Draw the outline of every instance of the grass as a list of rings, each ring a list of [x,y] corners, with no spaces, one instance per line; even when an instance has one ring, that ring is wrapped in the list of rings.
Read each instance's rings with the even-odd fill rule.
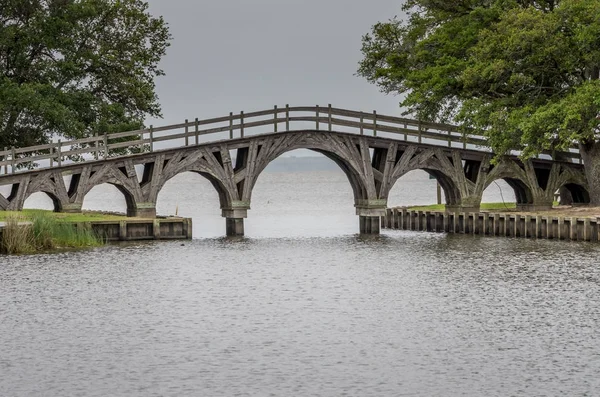
[[[516,203],[512,202],[509,203],[498,202],[494,203],[480,203],[480,210],[499,210],[516,209]],[[435,205],[417,206],[408,206],[407,208],[411,210],[422,211],[444,211],[447,205],[443,204],[433,204]],[[559,203],[555,201],[553,204],[555,208]]]
[[[35,217],[42,215],[59,221],[68,222],[82,222],[129,219],[124,215],[96,212],[70,213],[59,213],[46,210],[30,209],[26,209],[22,211],[0,211],[0,222],[4,222],[9,218],[16,217],[14,216],[20,217],[25,221],[30,221]]]
[[[105,243],[103,239],[95,235],[91,228],[84,223],[77,225],[51,215],[49,211],[30,211],[26,213],[13,213],[3,214],[6,223],[0,239],[0,253],[9,254],[35,253],[41,251],[47,251],[62,248],[78,248],[99,246]]]
[[[516,207],[516,203],[505,203],[499,202],[501,203],[481,203],[480,210],[494,210],[515,209]],[[412,210],[421,211],[441,211],[445,210],[445,204],[433,204],[435,205],[419,206],[409,206],[408,208]]]

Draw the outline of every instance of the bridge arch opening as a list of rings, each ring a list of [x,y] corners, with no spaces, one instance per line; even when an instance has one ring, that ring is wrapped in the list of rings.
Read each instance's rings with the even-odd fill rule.
[[[131,214],[135,212],[135,200],[129,191],[123,187],[119,185],[108,183],[103,183],[93,187],[85,196],[82,203],[82,210]]]
[[[437,204],[437,181],[434,176],[425,171],[420,169],[407,172],[395,182],[388,195],[388,207],[410,206],[419,205],[428,205]],[[445,198],[442,190],[441,192],[441,200],[443,205],[445,202]]]
[[[12,184],[8,184],[4,185],[1,185],[0,188],[0,196],[1,194],[4,198],[8,198],[12,192],[13,186]]]
[[[60,201],[54,194],[47,192],[39,191],[41,192],[36,192],[28,196],[25,200],[23,206],[24,209],[36,209],[49,210],[57,212],[61,211],[62,207]]]
[[[216,182],[204,174],[193,171],[186,171],[178,174],[166,181],[158,193],[156,204],[157,214],[169,216],[175,215],[192,218],[193,226],[193,236],[198,237],[210,237],[223,236],[225,229],[225,224],[220,212],[221,203],[224,199],[221,187],[215,186]]]
[[[504,205],[509,208],[511,204],[517,202],[515,190],[508,182],[503,179],[498,179],[491,182],[483,191],[481,203],[492,203],[500,205],[501,202]],[[519,189],[522,194],[525,187],[521,186]]]
[[[590,197],[589,193],[585,187],[579,184],[575,183],[568,183],[563,185],[561,189],[561,195],[560,200],[569,201],[564,204],[579,205],[584,205],[590,203]]]
[[[437,185],[440,184],[440,204],[457,205],[460,201],[459,193],[453,181],[443,173],[434,169],[415,169],[404,174],[394,182],[388,196],[388,207],[431,205],[438,203],[438,192]]]
[[[351,171],[341,159],[319,150],[292,150],[273,160],[259,175],[253,188],[251,208],[246,224],[246,230],[248,235],[269,237],[286,236],[323,236],[355,233],[357,222],[356,211],[354,207],[356,194],[362,194],[361,189],[352,186],[357,182],[348,182],[352,176]]]
[[[522,181],[519,179],[511,178],[503,178],[504,180],[513,190],[516,204],[519,205],[533,204],[534,200],[533,195],[530,188]]]

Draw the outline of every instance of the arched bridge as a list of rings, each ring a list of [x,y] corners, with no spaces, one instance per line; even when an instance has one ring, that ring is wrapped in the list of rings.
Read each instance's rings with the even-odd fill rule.
[[[78,140],[24,148],[10,148],[0,152],[0,187],[9,185],[10,194],[0,196],[0,210],[21,210],[28,196],[42,191],[52,198],[56,212],[80,212],[85,195],[95,186],[106,183],[116,186],[126,197],[128,216],[155,217],[158,193],[169,179],[182,172],[196,172],[207,178],[218,192],[223,216],[226,220],[228,236],[244,234],[243,220],[251,206],[252,191],[258,177],[270,162],[287,152],[296,149],[310,149],[327,156],[342,169],[352,187],[361,233],[379,233],[380,216],[384,215],[390,190],[398,179],[411,170],[424,170],[437,179],[444,190],[448,211],[478,212],[484,189],[498,179],[504,179],[514,190],[518,205],[522,210],[544,209],[552,206],[554,194],[560,187],[567,187],[576,203],[590,202],[579,154],[574,151],[561,153],[561,161],[552,161],[549,156],[523,161],[514,155],[504,156],[499,162],[491,163],[492,155],[484,146],[486,141],[476,136],[465,137],[452,125],[419,122],[415,120],[328,107],[280,107],[258,112],[233,114],[218,118],[189,121],[179,124],[128,132],[96,136]]]

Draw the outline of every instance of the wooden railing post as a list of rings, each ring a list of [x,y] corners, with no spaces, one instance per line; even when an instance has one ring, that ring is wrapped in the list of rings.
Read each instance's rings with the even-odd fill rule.
[[[153,125],[150,125],[150,129],[149,127],[150,133],[150,152],[153,152],[153,146],[154,136]],[[107,149],[108,151],[108,148]]]
[[[286,131],[289,131],[290,129],[290,117],[289,104],[286,104]]]
[[[418,126],[418,143],[421,144],[422,142],[422,127],[421,122],[419,119]]]
[[[229,117],[230,136],[230,139],[233,139],[233,112],[230,112]]]
[[[13,145],[11,148],[11,173],[14,174],[15,172],[16,163],[15,154],[15,148]]]
[[[450,128],[448,131],[448,147],[452,148],[451,137],[452,131]]]
[[[52,145],[49,150],[50,150],[49,155],[50,156],[49,161],[50,164],[49,165],[51,169],[53,167],[54,159],[53,160],[54,149]]]
[[[407,141],[408,140],[408,136],[406,132],[405,131],[404,136],[404,141]],[[404,123],[404,130],[406,131],[407,129],[407,125],[408,124]]]
[[[373,114],[373,136],[377,137],[377,113],[374,109]]]
[[[4,174],[8,174],[8,154],[5,154],[4,158],[2,159],[5,161],[4,170]],[[4,147],[4,151],[5,153],[9,150],[8,149],[7,147]]]
[[[240,137],[243,138],[244,138],[244,113],[242,110],[240,113]]]
[[[98,138],[98,134],[97,131],[94,135],[95,139],[94,144],[94,159],[97,160],[98,160],[99,156],[98,152],[99,142]]]
[[[185,145],[186,147],[189,146],[189,140],[188,133],[189,135],[188,119],[185,119]]]
[[[60,138],[57,143],[57,159],[58,167],[61,167],[62,163],[62,150],[61,146],[62,146]]]
[[[360,121],[360,135],[363,135],[364,133],[364,116],[363,112],[361,112]]]
[[[320,115],[320,110],[319,105],[316,105],[316,129],[317,131],[320,130],[320,123],[319,119]]]
[[[332,132],[332,105],[330,104],[328,104],[328,131]]]
[[[274,107],[274,132],[278,132],[278,121],[277,123],[278,115],[278,107],[276,104]]]
[[[103,141],[104,150],[103,153],[103,157],[105,160],[108,156],[108,139],[107,132],[104,132]]]
[[[195,144],[198,145],[199,143],[199,127],[198,118],[195,118]]]

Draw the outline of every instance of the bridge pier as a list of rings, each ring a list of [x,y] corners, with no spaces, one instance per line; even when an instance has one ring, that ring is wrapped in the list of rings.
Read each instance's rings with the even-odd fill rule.
[[[242,202],[234,202],[233,208],[222,208],[222,215],[226,220],[226,235],[229,237],[237,237],[244,236],[245,232],[244,227],[244,218],[247,218],[247,211],[249,208],[249,204]]]
[[[245,231],[244,230],[244,218],[226,218],[226,235],[229,237],[237,237],[244,236]]]
[[[135,207],[128,206],[127,213],[127,217],[151,218],[156,218],[157,215],[156,210],[156,203],[136,203]]]
[[[68,204],[62,204],[62,209],[61,207],[60,212],[65,213],[81,213],[82,211],[82,204],[80,203],[72,203]]]
[[[381,217],[386,215],[387,200],[357,200],[355,203],[356,213],[359,217],[359,233],[365,235],[380,235]]]
[[[359,216],[359,226],[360,234],[365,235],[376,235],[380,234],[380,230],[381,220],[380,216]]]

